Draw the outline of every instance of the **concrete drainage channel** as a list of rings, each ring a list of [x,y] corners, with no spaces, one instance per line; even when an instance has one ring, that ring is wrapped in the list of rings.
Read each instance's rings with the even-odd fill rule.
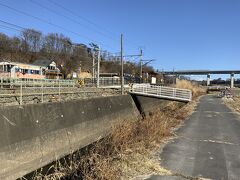
[[[166,105],[169,101],[165,100],[133,95],[124,95],[120,96],[103,97],[63,102],[59,102],[27,105],[2,107],[0,110],[0,158],[0,179],[15,179],[23,176],[37,169],[47,165],[72,153],[94,142],[105,135],[110,131],[112,124],[119,123],[123,120],[136,120],[142,114],[146,117],[156,106]]]

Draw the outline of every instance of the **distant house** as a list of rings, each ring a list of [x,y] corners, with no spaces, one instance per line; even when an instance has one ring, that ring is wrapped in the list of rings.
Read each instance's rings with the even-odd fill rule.
[[[8,60],[3,60],[5,61],[0,62],[0,77],[9,78],[13,78],[30,79],[44,79],[45,77],[42,72],[41,67],[35,65],[23,63],[7,61]]]
[[[62,77],[62,73],[60,71],[57,67],[56,63],[54,61],[46,59],[39,59],[35,61],[31,64],[41,67],[43,74],[47,77],[45,78],[52,79],[57,79]]]
[[[36,60],[31,64],[43,67],[47,69],[56,70],[57,68],[56,63],[54,61],[45,59],[40,59]]]
[[[42,79],[46,78],[51,79],[57,79],[62,77],[62,75],[57,67],[55,62],[50,60],[36,60],[33,64],[21,63],[17,62],[13,62],[6,60],[2,60],[0,63],[0,77],[11,78],[31,79]]]

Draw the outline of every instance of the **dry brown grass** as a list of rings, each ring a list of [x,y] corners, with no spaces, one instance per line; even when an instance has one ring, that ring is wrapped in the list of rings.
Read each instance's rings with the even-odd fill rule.
[[[188,89],[192,91],[193,95],[194,98],[206,93],[206,90],[197,84],[191,82],[186,80],[178,80],[176,86],[177,88]]]
[[[168,137],[173,136],[173,128],[177,127],[192,111],[194,106],[194,102],[184,106],[179,103],[174,102],[169,104],[150,117],[133,122],[125,121],[114,127],[110,135],[96,143],[92,146],[88,148],[83,152],[74,153],[66,162],[57,162],[52,168],[52,173],[48,175],[42,175],[39,172],[35,177],[35,179],[75,179],[79,178],[88,179],[129,179],[139,175],[153,173],[158,174],[171,175],[171,172],[161,167],[158,162],[153,156],[152,152],[162,144]]]
[[[112,128],[111,132],[108,136],[82,151],[72,154],[66,162],[56,163],[56,165],[52,166],[52,172],[48,175],[43,175],[39,172],[35,177],[35,179],[110,179],[132,179],[140,175],[149,174],[173,175],[173,173],[163,168],[159,164],[159,160],[153,156],[154,153],[167,138],[174,136],[173,129],[179,126],[193,111],[197,101],[193,101],[185,105],[182,103],[172,102],[157,111],[149,117],[135,121],[124,121]],[[190,86],[189,83],[184,82],[184,86],[180,87],[191,88],[196,96],[200,94],[201,90],[197,90],[195,86]]]
[[[238,96],[239,97],[227,98],[223,98],[224,101],[227,106],[234,111],[239,112],[240,114],[240,97]]]

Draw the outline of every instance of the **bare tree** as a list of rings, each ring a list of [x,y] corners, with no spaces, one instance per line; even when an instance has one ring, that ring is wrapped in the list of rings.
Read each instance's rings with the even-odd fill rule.
[[[21,35],[22,37],[24,49],[27,52],[39,52],[41,48],[42,42],[42,33],[39,31],[37,31],[33,29],[25,29],[22,33]]]

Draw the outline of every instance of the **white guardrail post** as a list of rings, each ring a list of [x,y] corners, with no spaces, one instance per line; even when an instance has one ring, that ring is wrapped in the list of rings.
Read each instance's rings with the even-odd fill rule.
[[[188,92],[190,93],[190,101],[192,101],[192,91]]]

